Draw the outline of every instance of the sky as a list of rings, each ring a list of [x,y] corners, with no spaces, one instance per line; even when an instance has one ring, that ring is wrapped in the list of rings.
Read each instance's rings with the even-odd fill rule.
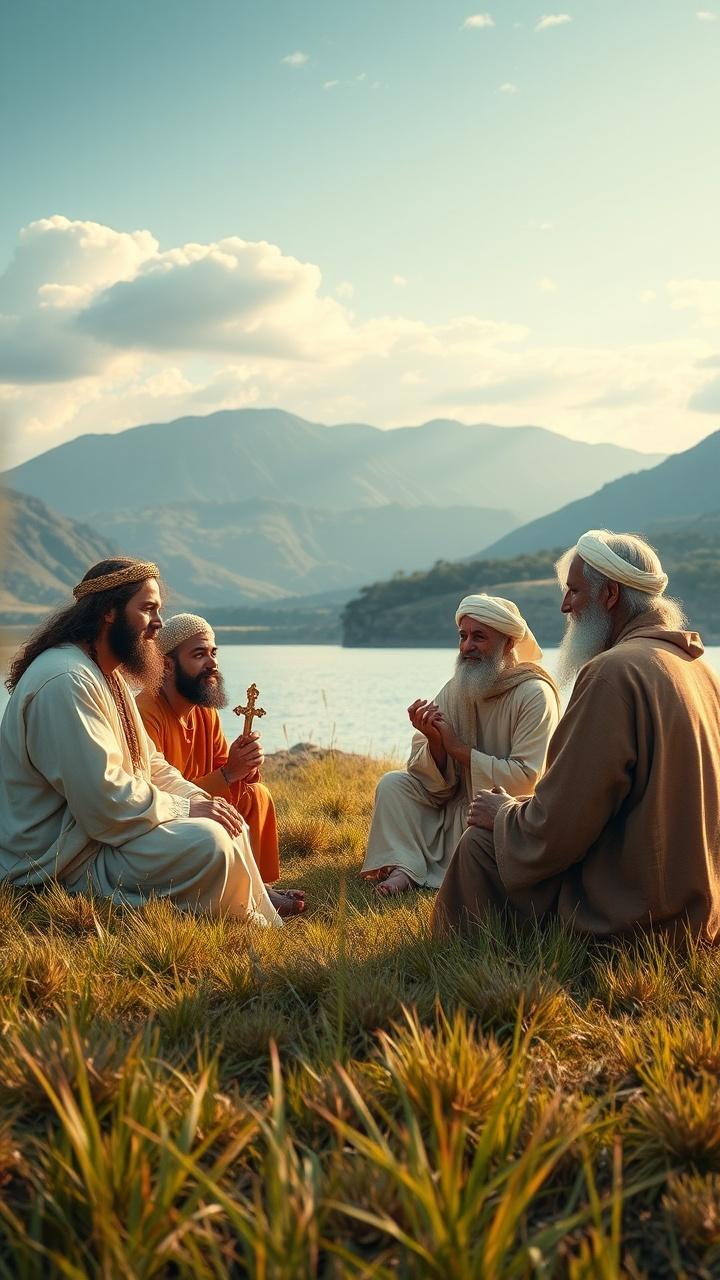
[[[586,441],[610,441],[649,451],[683,450],[720,426],[720,0],[575,0],[555,9],[525,0],[481,0],[482,8],[452,0],[263,0],[18,0],[2,6],[0,22],[0,405],[5,466],[80,435],[247,405],[276,406],[320,422],[366,421],[385,428],[441,418],[512,425],[534,423]]]

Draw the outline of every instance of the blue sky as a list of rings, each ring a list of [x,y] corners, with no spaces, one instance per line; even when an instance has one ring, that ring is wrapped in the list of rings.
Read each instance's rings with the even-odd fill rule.
[[[29,455],[85,430],[104,430],[242,403],[272,403],[323,421],[365,420],[388,426],[442,416],[507,423],[533,421],[585,439],[621,440],[640,448],[682,449],[720,425],[720,268],[717,230],[720,189],[720,0],[583,0],[551,8],[516,0],[472,4],[381,2],[231,3],[227,0],[25,1],[4,7],[1,36],[2,172],[8,176],[0,216],[0,361],[0,398],[11,436],[9,459]]]

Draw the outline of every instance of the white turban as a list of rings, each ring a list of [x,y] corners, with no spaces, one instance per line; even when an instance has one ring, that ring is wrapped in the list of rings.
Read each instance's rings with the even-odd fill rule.
[[[627,587],[654,595],[661,595],[667,587],[668,577],[663,571],[659,560],[656,555],[657,570],[652,572],[635,567],[612,550],[607,543],[608,530],[590,530],[581,536],[576,546],[577,554],[588,564],[609,579]]]
[[[157,634],[156,639],[157,646],[163,655],[167,655],[192,636],[200,635],[211,640],[214,645],[215,638],[213,630],[208,622],[200,616],[188,613],[183,613],[172,616],[168,619]]]
[[[499,633],[512,637],[516,641],[515,651],[518,661],[523,662],[541,661],[542,651],[515,603],[509,600],[481,593],[466,596],[461,600],[454,619],[459,627],[461,617],[468,616],[486,625]]]

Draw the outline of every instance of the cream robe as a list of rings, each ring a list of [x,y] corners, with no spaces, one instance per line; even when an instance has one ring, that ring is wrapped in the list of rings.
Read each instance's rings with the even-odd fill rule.
[[[205,794],[166,762],[147,735],[130,691],[126,690],[128,711],[134,722],[143,760],[136,775],[111,691],[96,665],[76,645],[64,645],[42,653],[23,674],[7,705],[0,729],[0,880],[19,885],[39,885],[56,878],[72,892],[87,890],[135,906],[154,895],[169,897],[180,907],[252,919],[261,924],[282,924],[264,889],[245,831],[234,839],[215,820],[189,818],[190,798]]]
[[[549,741],[559,719],[559,698],[553,682],[540,666],[525,663],[504,675],[499,690],[479,699],[464,698],[459,707],[455,679],[448,682],[434,700],[464,742],[474,742],[469,768],[460,767],[449,756],[444,773],[440,773],[423,734],[415,733],[406,770],[386,773],[378,784],[366,855],[361,874],[373,879],[386,867],[399,867],[420,887],[439,888],[465,824],[469,802],[479,789],[501,786],[512,796],[530,795],[543,769]]]

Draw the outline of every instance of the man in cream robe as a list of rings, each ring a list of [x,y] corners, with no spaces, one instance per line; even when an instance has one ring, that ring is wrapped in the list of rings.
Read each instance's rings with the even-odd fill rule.
[[[168,897],[180,907],[250,919],[264,925],[281,925],[280,918],[268,899],[241,819],[230,820],[213,800],[169,765],[149,740],[126,683],[112,667],[112,625],[123,627],[136,647],[151,644],[160,625],[156,566],[113,560],[109,572],[85,579],[75,590],[77,603],[47,625],[58,634],[73,627],[75,610],[87,609],[94,581],[106,589],[98,607],[109,606],[96,637],[89,639],[94,658],[80,644],[64,643],[41,650],[16,679],[0,728],[0,880],[17,885],[41,885],[56,879],[72,892],[88,891],[134,906],[154,895]],[[134,593],[121,613],[110,604],[120,586]],[[192,811],[218,816],[190,816]]]
[[[562,607],[569,621],[560,666],[567,675],[580,668],[569,704],[550,745],[547,770],[531,799],[518,800],[484,791],[472,803],[469,827],[458,846],[435,907],[435,933],[482,919],[490,906],[508,905],[527,918],[551,911],[583,933],[603,937],[655,926],[674,935],[688,928],[696,935],[715,942],[720,931],[720,681],[703,659],[703,645],[695,632],[684,631],[678,606],[662,598],[668,580],[653,549],[636,537],[593,529],[557,564],[566,588]]]
[[[464,597],[455,613],[459,634],[458,670],[432,703],[417,701],[407,710],[415,731],[406,770],[386,773],[378,785],[367,850],[361,874],[379,882],[380,893],[395,894],[416,886],[438,888],[442,883],[450,858],[465,826],[468,806],[475,792],[484,787],[502,786],[512,795],[530,794],[544,766],[547,746],[559,716],[559,699],[552,679],[539,664],[542,652],[513,602],[481,594]]]

